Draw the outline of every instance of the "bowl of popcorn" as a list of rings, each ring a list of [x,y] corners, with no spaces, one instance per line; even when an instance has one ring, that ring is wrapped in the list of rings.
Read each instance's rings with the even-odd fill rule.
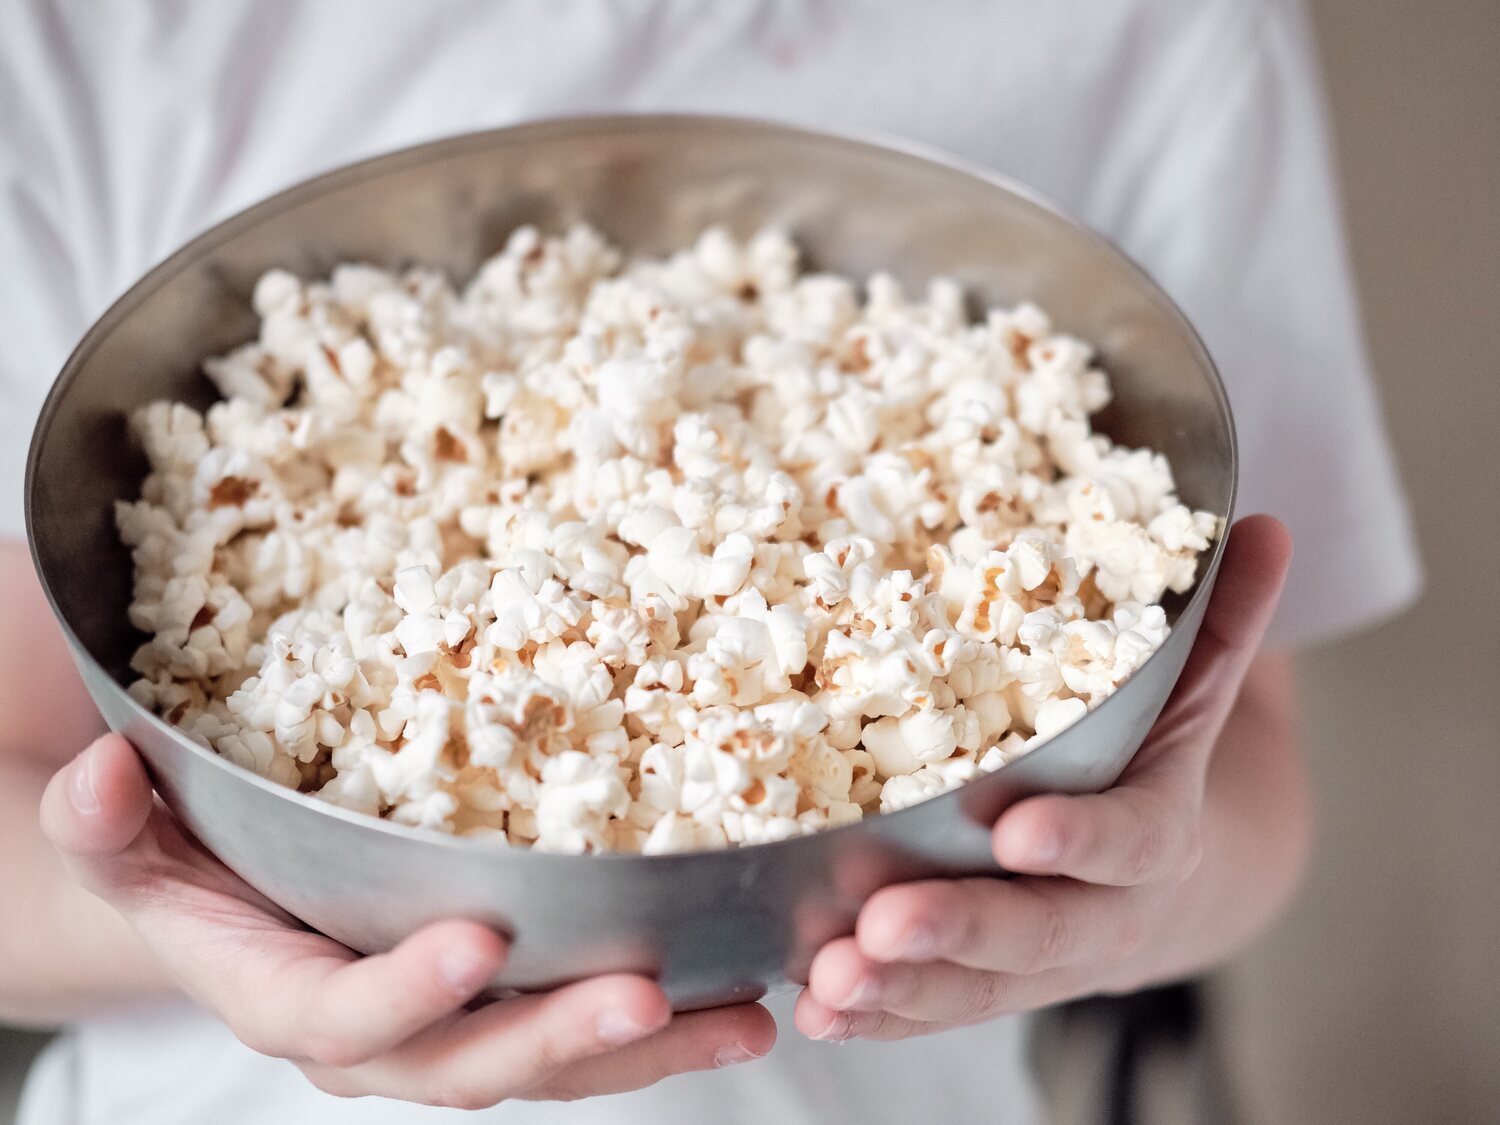
[[[987,830],[1004,806],[1031,793],[1099,791],[1120,776],[1180,674],[1211,589],[1236,485],[1234,435],[1224,391],[1194,332],[1158,287],[1107,243],[1012,184],[920,151],[738,119],[656,116],[566,119],[453,138],[354,165],[292,188],[206,232],[139,281],[88,333],[61,373],[38,422],[27,475],[28,525],[38,570],[100,711],[139,748],[166,803],[225,865],[307,924],[362,952],[386,949],[426,922],[459,915],[495,925],[515,943],[496,989],[530,990],[607,970],[653,973],[682,1008],[739,1000],[800,980],[819,945],[845,931],[870,892],[899,879],[994,872]]]

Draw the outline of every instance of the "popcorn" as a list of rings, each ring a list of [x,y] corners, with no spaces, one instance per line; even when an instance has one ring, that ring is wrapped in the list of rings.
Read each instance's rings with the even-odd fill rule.
[[[498,772],[550,757],[555,737],[569,724],[568,709],[560,694],[539,677],[529,672],[520,670],[501,674],[483,673],[475,675],[467,685],[465,712],[469,763]]]
[[[1052,737],[1083,717],[1087,710],[1087,705],[1079,698],[1049,698],[1037,708],[1033,724],[1037,738],[1044,739]]]
[[[948,779],[931,768],[923,768],[908,774],[890,777],[881,788],[879,808],[880,813],[895,812],[939,795],[952,787]]]
[[[536,809],[537,847],[549,850],[577,853],[593,850],[606,850],[606,827],[610,819],[624,817],[630,805],[630,796],[616,760],[609,754],[597,755],[568,749],[546,763]]]
[[[674,812],[669,812],[659,818],[652,827],[641,848],[642,853],[649,855],[720,848],[728,846],[729,841],[722,829],[702,825],[693,819]]]
[[[887,777],[914,773],[925,765],[941,763],[954,756],[961,746],[973,750],[979,742],[977,717],[971,717],[962,705],[949,709],[917,708],[898,718],[885,717],[864,729],[863,744],[872,756],[878,770]]]
[[[325,283],[273,270],[254,289],[259,337],[202,365],[223,398],[202,414],[180,403],[151,403],[130,420],[150,467],[138,500],[116,505],[116,523],[136,569],[130,621],[147,636],[132,659],[134,698],[241,767],[345,808],[411,825],[551,851],[668,853],[782,840],[907,807],[998,768],[1076,722],[1129,678],[1168,636],[1162,596],[1190,588],[1218,521],[1179,503],[1165,457],[1115,445],[1088,423],[1110,394],[1087,345],[1056,332],[1041,309],[1025,304],[968,322],[959,286],[940,278],[914,299],[886,275],[870,279],[864,299],[849,278],[798,272],[796,246],[773,230],[741,243],[718,227],[669,258],[630,260],[580,226],[557,238],[521,227],[462,290],[435,271],[340,265]]]
[[[678,526],[665,529],[651,539],[644,558],[647,567],[664,582],[672,592],[682,598],[728,597],[743,585],[753,563],[754,543],[748,536],[738,533],[728,535],[707,555],[698,544],[698,533],[690,528]]]

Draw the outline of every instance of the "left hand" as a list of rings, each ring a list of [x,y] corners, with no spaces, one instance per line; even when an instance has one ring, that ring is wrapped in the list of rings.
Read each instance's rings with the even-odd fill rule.
[[[874,894],[860,912],[854,936],[834,940],[817,953],[794,1016],[799,1029],[814,1039],[903,1039],[1104,991],[1127,991],[1181,970],[1170,940],[1190,877],[1199,865],[1208,763],[1273,614],[1290,558],[1290,537],[1275,519],[1253,516],[1234,525],[1217,584],[1184,673],[1151,734],[1115,787],[1099,795],[1030,797],[1005,811],[991,834],[996,861],[1020,877],[930,881],[888,887]]]

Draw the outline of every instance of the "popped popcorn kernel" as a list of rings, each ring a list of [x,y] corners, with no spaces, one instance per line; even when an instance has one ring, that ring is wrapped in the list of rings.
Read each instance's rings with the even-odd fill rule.
[[[416,826],[548,851],[666,853],[778,841],[908,807],[1000,767],[1082,718],[1136,671],[1169,634],[1162,597],[1191,588],[1219,521],[1180,503],[1165,457],[1116,445],[1089,425],[1111,392],[1088,344],[1064,335],[1031,303],[968,320],[959,286],[938,278],[917,298],[879,274],[862,289],[850,278],[802,271],[795,243],[774,229],[742,242],[720,227],[667,258],[630,258],[582,225],[554,238],[524,226],[461,288],[434,270],[341,264],[325,282],[271,270],[254,289],[258,337],[202,365],[222,398],[203,414],[181,403],[151,403],[130,420],[150,468],[138,499],[115,508],[136,576],[129,620],[147,636],[133,658],[132,697],[240,767],[346,808]]]

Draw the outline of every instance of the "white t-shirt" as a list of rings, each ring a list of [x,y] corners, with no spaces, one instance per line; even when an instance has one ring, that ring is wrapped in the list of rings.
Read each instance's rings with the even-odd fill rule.
[[[1085,3],[586,0],[396,4],[254,0],[97,4],[10,0],[0,10],[0,487],[0,536],[21,535],[21,467],[37,407],[67,351],[95,316],[150,265],[214,221],[290,183],[340,163],[432,137],[563,112],[677,109],[724,112],[888,132],[933,144],[1031,183],[1123,246],[1174,295],[1203,335],[1229,386],[1243,449],[1242,512],[1271,511],[1290,525],[1299,548],[1276,632],[1283,644],[1325,638],[1394,611],[1416,592],[1420,570],[1358,332],[1306,24],[1296,0],[1125,0]],[[719,1073],[681,1077],[641,1093],[562,1106],[508,1103],[482,1120],[564,1123],[1027,1121],[1037,1116],[1021,1063],[1021,1029],[1013,1019],[897,1045],[809,1043],[792,1029],[781,1002],[782,1040],[769,1060]],[[171,1008],[83,1026],[56,1042],[33,1075],[21,1119],[28,1125],[289,1122],[415,1123],[447,1119],[443,1112],[369,1100],[342,1102],[319,1095],[287,1064],[253,1055],[204,1014]]]

